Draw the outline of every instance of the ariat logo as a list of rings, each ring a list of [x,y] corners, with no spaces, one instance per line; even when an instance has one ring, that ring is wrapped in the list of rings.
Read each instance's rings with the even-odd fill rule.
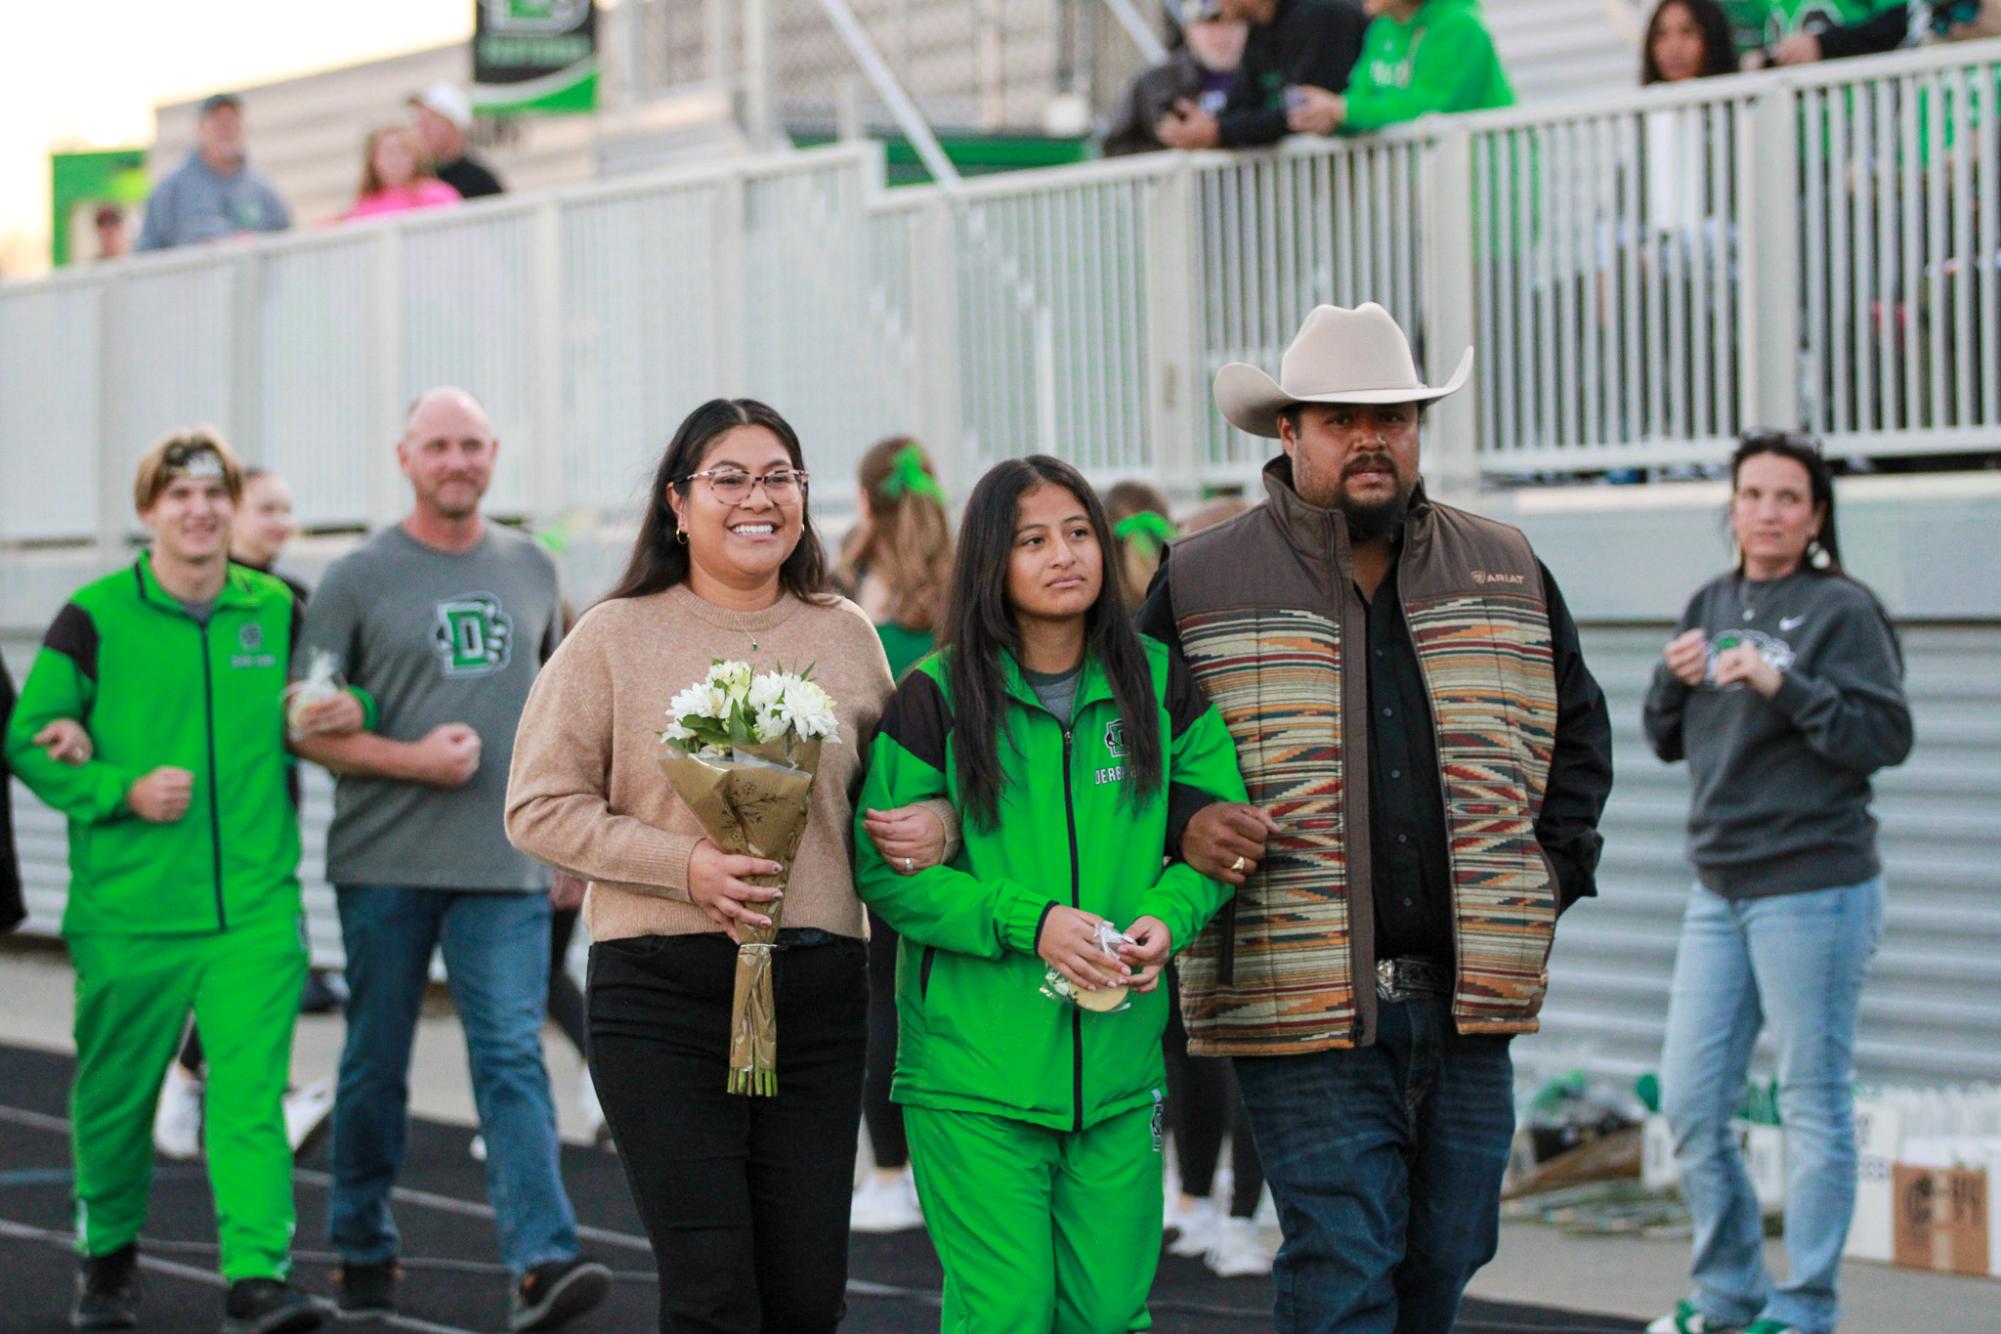
[[[1164,1091],[1155,1088],[1152,1092],[1154,1103],[1150,1126],[1153,1150],[1157,1154],[1162,1153],[1164,1148],[1164,1130],[1165,1104]]]
[[[1103,738],[1106,751],[1114,757],[1125,757],[1128,753],[1125,745],[1122,719],[1115,719],[1106,726]]]
[[[433,609],[436,620],[432,643],[447,678],[483,677],[503,671],[511,659],[512,624],[496,597],[488,593],[475,593],[437,603]]]
[[[1525,584],[1526,576],[1522,574],[1477,570],[1471,572],[1472,580],[1478,585],[1498,584],[1519,586]]]

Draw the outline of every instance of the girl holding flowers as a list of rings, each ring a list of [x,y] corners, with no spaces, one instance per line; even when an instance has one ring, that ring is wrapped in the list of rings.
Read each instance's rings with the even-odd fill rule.
[[[628,569],[612,592],[582,618],[540,674],[520,724],[508,794],[507,832],[519,848],[592,883],[583,911],[593,942],[588,983],[591,1071],[660,1271],[661,1330],[831,1331],[844,1313],[848,1210],[866,1041],[864,914],[853,889],[851,834],[862,757],[893,683],[873,626],[855,605],[827,592],[826,562],[806,505],[807,472],[797,434],[777,412],[758,401],[717,399],[694,410],[664,453]],[[800,839],[781,890],[767,883],[779,862],[721,850],[661,771],[670,704],[693,705],[742,683],[711,678],[719,660],[756,675],[811,668],[811,682],[782,678],[755,702],[758,717],[803,736],[827,726]],[[771,968],[777,1038],[776,1096],[747,1098],[727,1091],[738,937],[777,925]],[[900,867],[918,871],[941,860],[952,812],[941,804],[901,823],[910,836],[882,848]]]
[[[1036,455],[998,465],[976,486],[963,519],[944,648],[905,676],[874,740],[863,806],[880,809],[944,796],[961,812],[965,847],[951,862],[904,877],[865,838],[857,838],[861,896],[902,935],[896,987],[902,1028],[893,1095],[903,1107],[923,1212],[946,1274],[945,1331],[1048,1330],[1093,1334],[1150,1327],[1146,1305],[1162,1238],[1163,964],[1221,905],[1229,890],[1179,863],[1163,866],[1170,805],[1245,798],[1230,736],[1179,660],[1131,628],[1110,563],[1115,543],[1100,501],[1073,467]]]

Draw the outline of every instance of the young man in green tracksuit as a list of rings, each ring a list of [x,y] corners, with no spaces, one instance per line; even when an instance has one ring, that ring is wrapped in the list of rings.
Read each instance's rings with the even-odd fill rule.
[[[1146,1304],[1161,1244],[1164,988],[1156,988],[1161,967],[1216,911],[1230,891],[1179,863],[1163,866],[1170,808],[1244,797],[1231,737],[1177,658],[1132,629],[1107,564],[1113,541],[1101,506],[1082,478],[1059,461],[1040,456],[999,464],[969,499],[956,566],[949,648],[914,667],[886,710],[874,742],[856,843],[859,895],[901,935],[896,987],[901,1025],[893,1098],[903,1106],[920,1201],[946,1275],[943,1329],[960,1334],[1099,1334],[1152,1327]],[[964,817],[964,849],[952,863],[912,873],[885,862],[866,833],[869,813],[944,795]],[[1099,947],[1101,923],[1132,938],[1112,955]],[[1054,975],[1082,998],[1059,1000]]]
[[[1367,0],[1366,9],[1373,18],[1364,34],[1361,53],[1343,95],[1312,87],[1296,90],[1287,123],[1295,134],[1369,133],[1424,116],[1513,106],[1514,94],[1476,0]]]
[[[245,1334],[318,1328],[321,1319],[309,1298],[286,1282],[294,1222],[290,1151],[282,1115],[297,997],[306,966],[299,881],[300,832],[286,782],[284,691],[297,618],[292,595],[279,580],[228,564],[228,539],[242,474],[225,444],[204,432],[162,440],[140,461],[134,501],[154,540],[134,564],[82,587],[58,613],[28,674],[4,737],[7,762],[39,798],[68,816],[71,882],[62,925],[77,976],[76,1071],[71,1098],[78,1248],[83,1258],[73,1328],[129,1329],[138,1322],[137,1245],[149,1198],[154,1101],[191,1009],[208,1050],[207,1147],[227,1290],[223,1329]],[[362,705],[349,695],[314,706],[298,721],[315,729],[350,730],[361,723]],[[67,719],[81,724],[89,746],[38,746],[43,729]]]

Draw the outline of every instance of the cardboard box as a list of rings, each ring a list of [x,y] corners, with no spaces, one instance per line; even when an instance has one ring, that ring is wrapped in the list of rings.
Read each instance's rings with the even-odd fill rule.
[[[1990,1273],[1990,1208],[1987,1170],[1958,1167],[1926,1167],[1897,1163],[1892,1170],[1894,1219],[1893,1260],[1900,1267],[1982,1276]]]

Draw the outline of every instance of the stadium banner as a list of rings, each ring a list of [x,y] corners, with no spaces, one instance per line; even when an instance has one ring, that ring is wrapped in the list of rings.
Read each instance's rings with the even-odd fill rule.
[[[590,113],[596,109],[599,75],[594,0],[476,0],[473,45],[474,82],[470,91],[475,110],[482,115],[555,114]]]

